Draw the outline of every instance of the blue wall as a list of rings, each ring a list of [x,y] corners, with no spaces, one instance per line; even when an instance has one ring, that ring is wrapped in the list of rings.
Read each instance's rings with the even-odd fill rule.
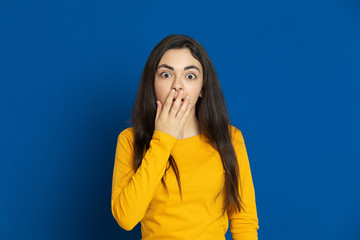
[[[117,135],[127,126],[138,83],[146,60],[152,48],[165,36],[176,33],[189,35],[204,45],[213,61],[223,88],[233,124],[243,131],[254,179],[260,228],[258,237],[269,240],[338,239],[360,240],[360,183],[359,179],[360,155],[360,114],[359,99],[360,83],[360,3],[356,1],[239,1],[161,2],[139,1],[132,3],[117,1],[28,1],[2,0],[0,4],[0,104],[1,109],[0,182],[0,239],[141,239],[139,224],[132,232],[123,231],[112,217],[110,209],[111,182]],[[226,239],[232,239],[228,231]]]

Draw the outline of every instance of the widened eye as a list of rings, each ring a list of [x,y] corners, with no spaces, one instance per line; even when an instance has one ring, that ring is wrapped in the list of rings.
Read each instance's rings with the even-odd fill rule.
[[[186,77],[191,80],[192,80],[196,79],[196,75],[191,73],[189,75],[188,73]]]
[[[172,75],[171,74],[167,72],[164,72],[159,75],[163,78],[168,78]]]

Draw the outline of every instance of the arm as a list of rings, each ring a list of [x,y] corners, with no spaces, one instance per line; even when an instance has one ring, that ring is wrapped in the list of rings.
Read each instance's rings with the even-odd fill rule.
[[[234,129],[233,134],[233,141],[234,147],[238,160],[240,172],[240,181],[239,185],[240,191],[241,203],[244,209],[229,216],[230,222],[230,229],[232,236],[234,240],[258,240],[257,231],[259,228],[257,214],[255,198],[255,193],[251,173],[250,166],[246,149],[244,140],[241,131],[237,129]]]
[[[150,146],[145,155],[139,168],[134,173],[133,164],[133,136],[128,129],[119,134],[116,151],[113,175],[111,206],[112,214],[120,226],[125,230],[129,231],[135,227],[138,222],[142,219],[153,196],[156,188],[165,172],[166,164],[170,155],[171,150],[176,141],[176,138],[160,131],[154,131],[153,137],[150,143]]]
[[[171,151],[178,137],[181,132],[192,107],[188,95],[181,106],[182,90],[177,96],[174,102],[175,94],[175,90],[171,90],[164,105],[159,101],[157,101],[157,108],[155,122],[155,128],[149,148],[146,153],[139,168],[135,171],[133,168],[133,147],[134,138],[133,134],[126,130],[121,133],[118,138],[114,167],[111,204],[112,214],[122,228],[129,231],[143,218],[150,203],[154,195],[156,188],[164,174]]]

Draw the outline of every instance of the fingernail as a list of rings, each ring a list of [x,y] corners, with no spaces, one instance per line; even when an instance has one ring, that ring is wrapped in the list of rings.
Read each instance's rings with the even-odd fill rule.
[[[189,96],[186,96],[187,99],[189,99]]]
[[[180,94],[183,94],[183,90],[182,91],[181,89]]]
[[[171,93],[174,93],[176,91],[173,89],[172,88]]]

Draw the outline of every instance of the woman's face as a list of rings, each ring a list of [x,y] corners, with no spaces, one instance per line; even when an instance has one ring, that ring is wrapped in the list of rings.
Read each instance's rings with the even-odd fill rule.
[[[188,48],[181,49],[171,49],[165,52],[160,61],[157,67],[157,72],[156,70],[154,85],[156,97],[163,105],[172,88],[176,90],[175,96],[179,95],[181,90],[183,90],[183,99],[188,96],[192,106],[196,106],[195,105],[200,95],[203,84],[203,71],[201,63],[196,59],[192,55]],[[191,111],[194,115],[195,112],[194,107],[193,107]]]

